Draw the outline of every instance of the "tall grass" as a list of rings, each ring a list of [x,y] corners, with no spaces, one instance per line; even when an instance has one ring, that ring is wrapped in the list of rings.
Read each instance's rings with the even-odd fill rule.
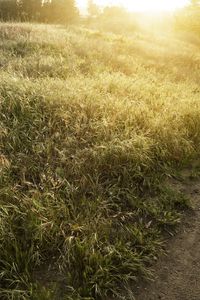
[[[180,209],[188,202],[181,194],[177,194],[162,184],[165,178],[199,155],[200,131],[199,75],[200,57],[198,45],[191,44],[174,36],[162,37],[137,33],[130,38],[74,27],[66,29],[61,27],[24,24],[0,24],[0,54],[1,72],[0,99],[1,106],[0,117],[1,126],[0,229],[0,299],[106,299],[112,296],[123,298],[122,288],[127,288],[141,276],[150,276],[148,268],[162,247],[161,234],[166,226],[176,224],[180,219]]]

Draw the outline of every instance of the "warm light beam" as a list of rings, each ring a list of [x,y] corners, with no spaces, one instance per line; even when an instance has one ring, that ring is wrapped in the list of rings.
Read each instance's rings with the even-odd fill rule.
[[[186,5],[190,1],[188,0],[138,0],[94,0],[94,2],[100,6],[116,5],[120,5],[126,8],[127,10],[132,11],[154,12],[165,11],[173,11]],[[86,9],[87,7],[87,0],[77,0],[77,3],[80,9]]]

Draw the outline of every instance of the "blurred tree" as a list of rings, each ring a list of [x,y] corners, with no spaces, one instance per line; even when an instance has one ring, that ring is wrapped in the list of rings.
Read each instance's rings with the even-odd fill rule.
[[[95,17],[99,15],[100,14],[100,10],[99,6],[95,3],[94,2],[93,0],[88,0],[88,12],[91,17]]]
[[[77,19],[79,15],[79,13],[75,3],[75,0],[52,0],[50,1],[45,1],[42,6],[42,17],[43,21],[47,22],[62,23],[70,23]]]
[[[18,17],[18,5],[17,0],[0,0],[0,19],[4,21],[9,21],[16,20]]]
[[[21,19],[26,21],[33,20],[38,20],[41,12],[42,0],[18,0],[18,3],[20,10]]]
[[[48,23],[46,22],[51,22],[52,17],[51,16],[52,12],[51,7],[51,1],[47,0],[44,0],[42,3],[40,18],[40,21],[44,22]]]
[[[118,6],[107,6],[109,7],[105,7],[103,11],[103,13],[105,16],[116,17],[126,16],[128,14],[125,8]]]
[[[191,0],[190,4],[178,12],[175,16],[175,29],[180,31],[184,31],[188,33],[194,33],[200,36],[200,0]]]
[[[69,23],[73,21],[77,18],[79,14],[75,4],[75,0],[0,0],[0,18],[5,21],[10,20],[14,20],[19,19],[22,21],[37,21],[48,22],[65,23]]]
[[[200,4],[200,0],[191,0],[191,5],[194,6],[199,6]]]
[[[135,19],[135,15],[130,13],[124,8],[120,6],[107,6],[109,7],[105,7],[98,21],[100,25],[104,30],[116,33],[125,34],[131,33],[136,30],[137,26]]]

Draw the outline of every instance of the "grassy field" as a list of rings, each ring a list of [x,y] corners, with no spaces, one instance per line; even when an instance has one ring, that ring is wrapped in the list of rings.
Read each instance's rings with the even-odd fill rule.
[[[118,299],[133,299],[132,285],[138,278],[151,276],[149,268],[161,250],[163,233],[180,221],[181,213],[188,203],[184,196],[171,190],[165,183],[168,178],[197,158],[200,153],[200,40],[185,38],[171,34],[150,34],[139,32],[127,37],[76,27],[65,28],[60,26],[21,24],[0,24],[0,132],[1,136],[0,217],[0,298],[4,300],[52,300],[109,299],[113,296]]]

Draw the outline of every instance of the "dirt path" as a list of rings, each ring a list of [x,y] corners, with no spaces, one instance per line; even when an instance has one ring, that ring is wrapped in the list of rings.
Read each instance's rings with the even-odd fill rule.
[[[185,217],[184,225],[174,237],[168,242],[167,249],[169,249],[167,256],[163,257],[159,260],[154,268],[156,277],[154,282],[138,287],[138,295],[135,300],[200,300],[200,180],[196,182],[187,181],[189,183],[182,185],[179,183],[173,182],[175,188],[179,188],[183,192],[190,197],[194,208],[194,210],[190,215]]]

